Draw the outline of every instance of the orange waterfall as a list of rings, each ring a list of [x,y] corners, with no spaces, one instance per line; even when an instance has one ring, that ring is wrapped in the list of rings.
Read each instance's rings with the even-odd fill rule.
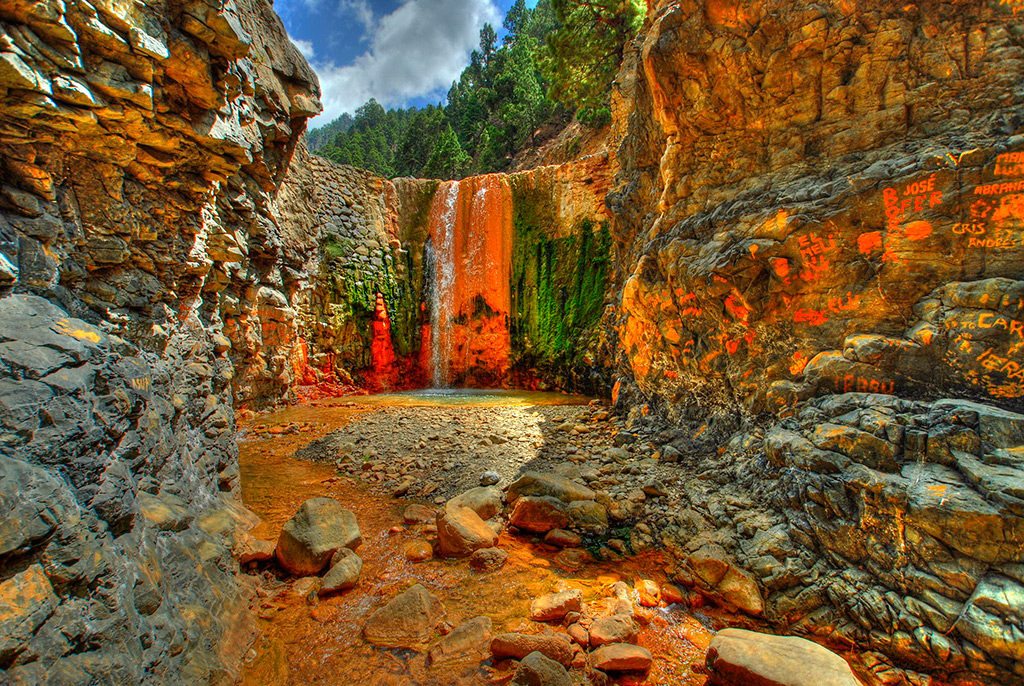
[[[510,290],[513,226],[511,190],[506,176],[493,174],[443,184],[438,190],[432,203],[429,229],[434,279],[431,297],[430,368],[434,387],[458,385],[482,387],[499,386],[507,382],[511,361],[511,343],[509,325],[511,306]]]

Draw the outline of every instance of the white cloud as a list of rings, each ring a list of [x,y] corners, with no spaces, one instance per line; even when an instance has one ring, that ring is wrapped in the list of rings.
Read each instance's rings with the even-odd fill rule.
[[[342,0],[341,7],[352,13],[362,26],[368,31],[374,29],[375,16],[373,11],[369,4],[368,0]]]
[[[502,16],[492,0],[407,0],[398,9],[375,22],[369,48],[350,65],[338,66],[329,62],[314,61],[313,65],[318,75],[323,93],[324,112],[315,120],[316,125],[329,122],[344,112],[351,112],[371,98],[376,98],[383,106],[398,106],[411,99],[447,88],[467,64],[469,54],[478,43],[479,32],[485,21],[497,25]],[[346,0],[353,5],[365,4],[365,0]],[[372,23],[372,10],[369,14]]]
[[[313,60],[315,54],[314,47],[311,41],[305,40],[297,39],[289,35],[289,38],[293,44],[307,61]]]

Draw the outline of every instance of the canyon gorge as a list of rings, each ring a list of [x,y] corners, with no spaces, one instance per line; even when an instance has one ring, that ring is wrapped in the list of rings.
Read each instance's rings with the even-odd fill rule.
[[[452,499],[477,483],[484,460],[504,492],[486,520],[505,513],[524,532],[577,527],[597,551],[614,539],[663,557],[664,581],[743,627],[814,640],[844,654],[864,684],[1024,684],[1024,4],[1016,0],[823,1],[649,0],[646,22],[627,50],[611,93],[612,121],[603,148],[575,158],[562,147],[534,168],[449,181],[378,176],[308,153],[302,133],[321,108],[318,80],[266,0],[4,0],[0,13],[0,681],[18,684],[237,683],[253,639],[253,530],[275,539],[247,506],[238,444],[300,419],[260,419],[288,404],[306,422],[337,415],[298,447],[313,454],[315,479],[368,479],[393,495],[436,502],[441,529]],[[426,388],[549,391],[587,395],[570,409],[544,406],[524,420],[517,410],[433,408],[426,426],[403,405],[364,415],[345,398]],[[559,498],[522,474],[559,468],[586,496]],[[529,528],[528,498],[545,501],[564,521],[545,530]],[[703,683],[708,675],[691,673],[663,683]],[[502,532],[497,545],[526,554]],[[434,446],[452,438],[451,460]]]

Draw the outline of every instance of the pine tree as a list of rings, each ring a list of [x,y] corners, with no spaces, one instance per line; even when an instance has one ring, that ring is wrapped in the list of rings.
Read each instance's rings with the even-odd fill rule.
[[[449,180],[462,178],[471,160],[462,147],[456,134],[449,123],[438,138],[427,162],[422,171],[423,177]]]
[[[548,55],[544,65],[551,97],[576,110],[596,110],[607,108],[609,88],[619,67],[625,44],[635,36],[642,24],[646,11],[645,0],[551,0],[559,26],[548,38]]]

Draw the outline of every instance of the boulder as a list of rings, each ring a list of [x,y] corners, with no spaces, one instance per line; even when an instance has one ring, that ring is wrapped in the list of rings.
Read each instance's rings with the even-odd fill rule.
[[[417,504],[411,504],[406,507],[403,512],[403,519],[405,523],[410,524],[424,523],[433,520],[436,515],[434,508],[425,505]]]
[[[536,651],[565,666],[569,666],[573,662],[574,649],[570,640],[566,635],[552,633],[540,634],[505,633],[494,637],[491,643],[491,652],[495,658],[500,659],[509,658],[521,660],[531,653]]]
[[[592,646],[597,647],[607,644],[618,643],[635,643],[639,629],[632,617],[628,615],[616,615],[595,619],[589,630],[589,641]]]
[[[845,659],[813,642],[799,637],[770,635],[739,629],[721,630],[711,642],[705,662],[711,675],[711,683],[720,686],[861,686]]]
[[[495,547],[498,537],[494,531],[474,510],[448,503],[436,518],[438,541],[438,550],[441,555],[447,557],[464,557],[479,549]]]
[[[650,668],[653,659],[651,654],[646,648],[626,643],[611,643],[599,647],[590,654],[590,663],[593,668],[608,672],[646,671]]]
[[[327,566],[335,552],[342,548],[357,548],[361,542],[361,534],[354,514],[335,500],[328,498],[314,498],[304,502],[293,517],[282,528],[275,551],[279,564],[288,572],[299,577],[318,574]]]
[[[637,580],[635,584],[639,604],[644,607],[656,607],[660,604],[661,598],[661,590],[656,582],[652,580]]]
[[[539,652],[532,652],[521,661],[511,682],[511,686],[572,686],[572,680],[569,674],[562,665]]]
[[[477,571],[484,572],[494,571],[503,567],[508,558],[508,552],[499,548],[485,548],[476,551],[471,555],[469,561],[470,567]]]
[[[544,542],[550,545],[562,548],[572,548],[579,547],[582,543],[581,537],[576,533],[563,529],[553,529],[546,534],[544,538]]]
[[[435,627],[444,617],[446,612],[439,599],[419,583],[398,595],[371,615],[363,629],[364,638],[373,645],[388,648],[403,648],[420,651],[424,651],[435,636]]]
[[[569,517],[562,502],[556,498],[543,496],[524,496],[517,499],[510,517],[509,523],[517,528],[538,533],[545,533],[549,531],[567,526],[569,522]]]
[[[567,508],[571,528],[577,531],[602,535],[607,531],[609,525],[608,520],[608,512],[605,506],[599,502],[582,500],[570,503]]]
[[[561,476],[530,471],[525,473],[508,487],[506,494],[507,501],[512,504],[522,496],[543,496],[556,498],[565,503],[582,500],[595,500],[597,494],[589,488]]]
[[[468,667],[474,667],[487,658],[489,645],[491,639],[492,621],[489,617],[481,616],[463,622],[434,645],[428,653],[428,663],[432,669],[453,672],[460,672]]]
[[[341,548],[334,554],[329,571],[323,578],[319,592],[321,596],[337,593],[354,587],[358,582],[362,569],[363,564],[360,557],[347,548]]]
[[[752,615],[761,615],[764,610],[764,601],[757,583],[749,573],[733,564],[728,554],[718,544],[706,544],[689,556],[686,561],[700,587],[724,603]]]
[[[251,536],[246,536],[235,551],[236,556],[239,564],[243,565],[255,562],[265,562],[274,559],[276,545],[275,542],[258,539]]]
[[[423,539],[414,539],[405,543],[403,547],[404,554],[407,560],[414,562],[421,562],[429,560],[433,557],[433,549],[429,542]]]
[[[581,591],[574,589],[557,593],[547,594],[536,598],[531,602],[530,618],[536,621],[548,621],[561,620],[568,612],[580,612],[582,605],[582,596]]]
[[[471,509],[484,520],[491,519],[501,511],[503,506],[503,496],[501,490],[495,487],[479,487],[471,489],[451,499],[448,504],[454,507],[465,507]]]

